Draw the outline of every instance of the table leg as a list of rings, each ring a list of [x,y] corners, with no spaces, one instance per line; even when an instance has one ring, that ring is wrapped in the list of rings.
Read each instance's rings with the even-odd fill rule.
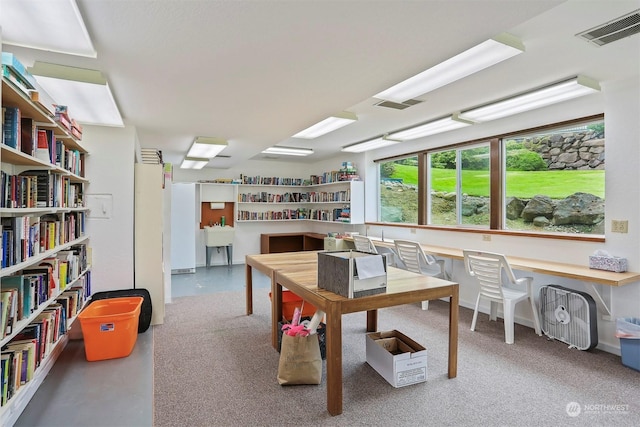
[[[209,268],[210,266],[210,253],[211,247],[207,246],[206,247],[206,268]]]
[[[457,367],[458,337],[459,307],[459,289],[458,285],[455,285],[450,300],[450,306],[449,337],[449,349],[448,372],[448,378],[454,378],[457,376]]]
[[[276,271],[274,270],[271,277],[271,307],[272,329],[272,345],[274,349],[278,350],[278,323],[282,317],[282,286],[277,283],[276,276]]]
[[[378,311],[377,309],[375,310],[368,310],[367,313],[367,332],[376,332],[377,330],[378,315]]]
[[[326,366],[327,370],[326,374],[327,384],[327,410],[332,415],[338,415],[342,413],[343,394],[342,377],[343,373],[342,364],[342,338],[341,315],[340,308],[335,304],[331,304],[327,307],[326,318]]]
[[[253,314],[252,307],[252,267],[248,264],[246,264],[245,271],[246,295],[246,314],[249,315]]]

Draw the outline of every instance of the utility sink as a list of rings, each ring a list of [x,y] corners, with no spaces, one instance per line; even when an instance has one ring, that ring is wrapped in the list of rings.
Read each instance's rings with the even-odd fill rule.
[[[217,247],[219,253],[221,247],[226,247],[227,264],[232,265],[232,248],[235,232],[234,228],[230,226],[204,226],[205,235],[206,257],[206,266],[210,267],[210,259],[213,251],[210,249]]]
[[[235,231],[234,227],[228,226],[223,227],[221,226],[205,226],[205,245],[208,247],[219,247],[231,245],[233,243]]]

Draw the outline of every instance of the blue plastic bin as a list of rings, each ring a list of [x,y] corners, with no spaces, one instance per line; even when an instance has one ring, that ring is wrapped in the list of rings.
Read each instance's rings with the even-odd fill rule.
[[[617,330],[616,334],[620,339],[622,364],[635,370],[640,371],[640,318],[619,318],[617,321]]]

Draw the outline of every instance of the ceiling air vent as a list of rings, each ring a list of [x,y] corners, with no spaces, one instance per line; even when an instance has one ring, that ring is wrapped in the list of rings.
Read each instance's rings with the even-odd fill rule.
[[[596,46],[602,46],[627,37],[631,36],[640,32],[640,9],[637,10],[617,19],[580,33],[575,35]]]
[[[395,109],[400,110],[402,110],[414,105],[421,103],[423,101],[412,99],[399,103],[391,101],[382,101],[374,105],[378,106]]]

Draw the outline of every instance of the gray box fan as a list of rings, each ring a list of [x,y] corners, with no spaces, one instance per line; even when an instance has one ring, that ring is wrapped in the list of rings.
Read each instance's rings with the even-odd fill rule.
[[[540,289],[541,330],[546,336],[568,344],[570,348],[576,348],[582,350],[589,350],[597,346],[598,342],[597,319],[597,313],[595,301],[588,293],[577,291],[556,285],[547,285]]]

